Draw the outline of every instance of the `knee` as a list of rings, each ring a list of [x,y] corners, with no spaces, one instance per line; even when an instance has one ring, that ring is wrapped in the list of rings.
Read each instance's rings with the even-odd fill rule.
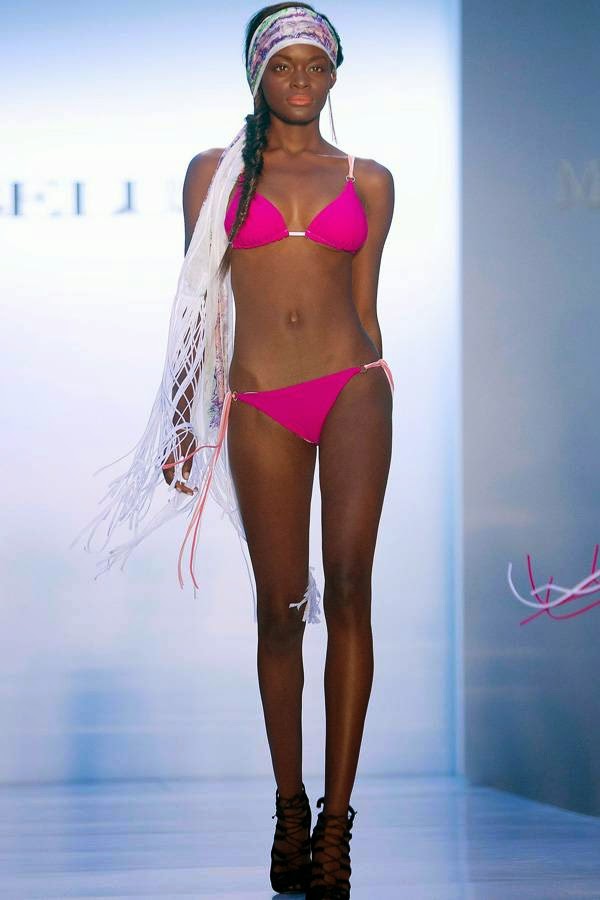
[[[302,639],[305,624],[302,620],[304,608],[291,608],[288,604],[298,602],[303,597],[303,588],[300,592],[282,588],[264,589],[258,589],[257,596],[257,620],[258,638],[262,645],[271,651],[281,653],[293,650]]]
[[[355,565],[336,565],[325,568],[325,579],[323,605],[326,618],[348,624],[361,624],[365,618],[370,619],[371,593],[371,571],[366,567]]]

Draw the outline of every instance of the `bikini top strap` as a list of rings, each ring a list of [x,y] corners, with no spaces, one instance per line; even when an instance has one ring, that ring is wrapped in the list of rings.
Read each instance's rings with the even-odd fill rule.
[[[355,181],[355,176],[353,175],[354,163],[354,156],[349,154],[348,155],[349,170],[346,179],[348,181]]]

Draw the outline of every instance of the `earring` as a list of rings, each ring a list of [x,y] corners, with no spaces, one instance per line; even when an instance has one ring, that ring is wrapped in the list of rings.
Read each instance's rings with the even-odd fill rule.
[[[330,91],[328,91],[328,99],[329,117],[330,129],[333,141],[337,145],[338,141],[337,140],[333,118]]]

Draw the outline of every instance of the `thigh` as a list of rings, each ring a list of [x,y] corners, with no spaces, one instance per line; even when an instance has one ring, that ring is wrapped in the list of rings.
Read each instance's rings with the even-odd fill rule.
[[[228,424],[227,443],[228,457],[257,586],[258,615],[266,604],[278,604],[280,612],[288,611],[287,602],[296,602],[301,599],[307,585],[308,569],[310,509],[316,457],[316,448],[251,406],[239,401],[232,403]]]
[[[326,583],[341,585],[342,589],[350,584],[370,583],[371,572],[379,523],[390,466],[392,439],[392,396],[385,372],[378,367],[356,375],[343,388],[328,416],[322,431],[319,453],[319,471],[322,506],[323,561]]]

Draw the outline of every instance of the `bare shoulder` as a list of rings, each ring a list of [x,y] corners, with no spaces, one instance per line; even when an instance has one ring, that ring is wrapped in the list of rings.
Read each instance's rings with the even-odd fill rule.
[[[194,187],[200,183],[206,182],[210,182],[215,171],[220,158],[224,151],[223,148],[211,148],[200,152],[191,159],[188,165],[184,182],[184,191],[186,187]]]
[[[195,155],[189,162],[183,184],[182,199],[185,227],[185,247],[186,253],[197,220],[219,161],[223,152],[223,148],[211,148]]]
[[[365,207],[369,222],[369,241],[372,246],[382,249],[392,222],[395,203],[394,182],[392,174],[388,168],[373,159],[356,158],[354,168],[354,174],[356,178],[356,187]]]
[[[387,167],[373,159],[356,157],[354,167],[354,174],[364,192],[365,196],[379,197],[393,195],[394,189],[394,180],[391,172]]]

